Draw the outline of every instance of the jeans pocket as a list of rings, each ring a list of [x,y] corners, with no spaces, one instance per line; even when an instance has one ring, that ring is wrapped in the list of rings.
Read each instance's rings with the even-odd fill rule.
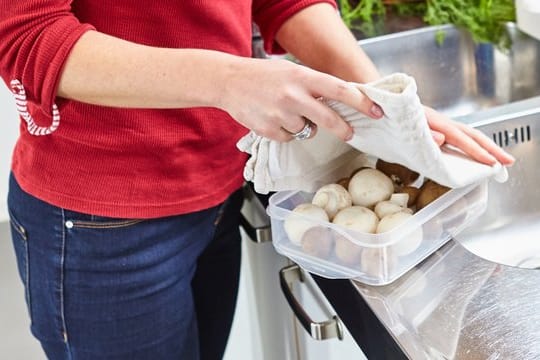
[[[99,229],[111,229],[126,228],[140,223],[144,221],[143,219],[119,219],[98,217],[94,217],[90,220],[70,219],[66,220],[65,224],[67,228],[76,228]]]
[[[9,218],[12,240],[16,257],[19,275],[24,285],[25,293],[25,298],[27,305],[28,311],[31,317],[31,309],[30,288],[29,284],[30,280],[29,261],[28,237],[26,229],[16,218],[10,210],[9,212]]]
[[[26,243],[27,239],[27,233],[25,227],[21,225],[21,224],[13,215],[11,211],[9,211],[9,217],[11,228],[11,229],[17,233],[19,234],[20,240]]]

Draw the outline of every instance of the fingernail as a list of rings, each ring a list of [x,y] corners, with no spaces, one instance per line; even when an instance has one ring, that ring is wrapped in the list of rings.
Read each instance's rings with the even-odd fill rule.
[[[515,157],[514,157],[510,154],[509,153],[505,153],[506,156],[509,161],[513,163],[516,161]]]
[[[370,112],[371,114],[378,118],[382,117],[384,113],[380,106],[379,106],[375,104],[371,107]]]
[[[433,138],[438,145],[440,145],[444,144],[445,140],[445,136],[441,133],[440,132],[432,131],[432,134]]]
[[[349,141],[352,140],[353,136],[354,136],[354,131],[353,133],[352,128],[347,134],[345,138],[345,141]]]
[[[487,160],[488,158],[490,162],[493,166],[496,162],[497,164],[497,159],[493,156],[489,154],[486,156]]]

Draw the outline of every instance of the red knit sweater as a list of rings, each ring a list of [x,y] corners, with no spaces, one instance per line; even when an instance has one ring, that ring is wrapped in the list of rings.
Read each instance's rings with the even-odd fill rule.
[[[23,189],[36,197],[59,207],[104,216],[131,218],[150,218],[192,212],[213,206],[221,202],[233,191],[241,186],[245,155],[237,150],[235,144],[247,131],[224,112],[213,108],[197,108],[178,110],[127,109],[95,106],[56,97],[56,90],[62,67],[73,45],[84,32],[93,29],[138,43],[162,47],[215,49],[242,56],[251,56],[251,21],[259,25],[269,52],[278,48],[273,42],[274,34],[287,18],[308,5],[332,0],[217,0],[160,0],[156,1],[128,0],[32,0],[16,1],[0,0],[0,74],[14,93],[21,118],[20,137],[15,147],[12,162],[13,173]]]

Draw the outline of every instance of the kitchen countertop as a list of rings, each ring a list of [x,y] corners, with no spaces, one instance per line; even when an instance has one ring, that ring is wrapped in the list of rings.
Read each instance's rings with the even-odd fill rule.
[[[370,359],[392,359],[405,355],[412,359],[540,359],[540,271],[515,268],[496,264],[477,257],[452,240],[419,265],[392,284],[380,287],[369,286],[353,281],[340,281],[333,285],[325,283],[332,280],[317,278],[316,281],[352,334],[359,326],[352,317],[363,316],[366,309],[358,312],[348,304],[340,304],[339,296],[359,297],[383,326],[378,333],[387,340],[374,340],[380,343],[394,343],[398,347],[390,353],[375,349],[370,350],[369,339],[355,338]],[[374,321],[370,324],[362,324],[362,328],[371,327]],[[361,310],[361,306],[356,306],[356,310]]]
[[[466,250],[456,240],[452,240],[396,281],[386,286],[370,286],[350,280],[331,280],[313,276],[316,282],[350,332],[369,359],[490,359],[514,359],[525,360],[540,359],[540,271],[500,265],[480,258]],[[540,97],[505,106],[504,109],[493,109],[458,120],[477,125],[481,119],[504,117],[511,113],[525,113],[540,106]]]

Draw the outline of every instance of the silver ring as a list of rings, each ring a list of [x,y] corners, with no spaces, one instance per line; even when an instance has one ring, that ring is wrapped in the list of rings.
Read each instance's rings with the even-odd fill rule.
[[[313,130],[312,125],[313,124],[310,120],[306,119],[305,120],[305,124],[303,128],[298,132],[290,135],[296,140],[304,140],[309,139],[311,135]]]

